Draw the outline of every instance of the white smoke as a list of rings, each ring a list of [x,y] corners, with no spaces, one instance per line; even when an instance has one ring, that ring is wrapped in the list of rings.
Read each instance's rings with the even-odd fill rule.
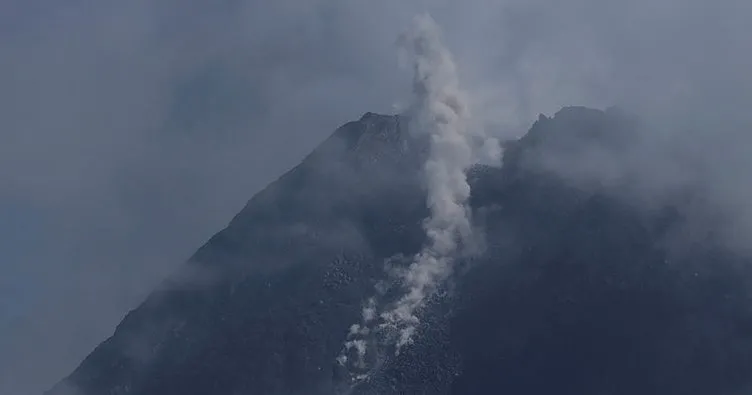
[[[442,43],[438,26],[428,14],[415,17],[413,28],[400,37],[400,43],[412,56],[414,71],[413,86],[416,99],[410,111],[412,116],[409,131],[428,138],[429,152],[424,169],[430,215],[423,223],[427,239],[422,251],[415,256],[408,268],[398,273],[399,281],[404,290],[398,299],[380,312],[374,298],[369,299],[363,313],[363,322],[352,326],[344,353],[354,348],[359,359],[352,364],[360,369],[368,368],[365,357],[368,352],[380,353],[382,350],[369,350],[368,347],[385,347],[380,342],[386,341],[388,349],[393,347],[397,354],[403,346],[411,343],[420,323],[418,314],[429,298],[452,273],[453,261],[463,247],[469,245],[473,236],[468,203],[470,191],[465,172],[473,164],[491,159],[498,164],[501,152],[497,141],[484,135],[482,129],[473,127],[466,94],[461,90],[455,63],[450,52]],[[343,353],[338,360],[342,363],[347,362],[347,356]],[[378,332],[397,334],[378,338]]]

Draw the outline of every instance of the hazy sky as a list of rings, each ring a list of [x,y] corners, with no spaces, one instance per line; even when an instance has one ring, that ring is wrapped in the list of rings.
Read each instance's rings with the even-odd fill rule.
[[[583,104],[601,107],[623,103],[664,128],[667,136],[713,165],[715,197],[752,225],[752,183],[748,182],[747,127],[752,119],[752,23],[752,3],[747,0],[435,0],[227,0],[221,1],[7,0],[0,3],[0,394],[37,394],[70,372],[95,345],[111,334],[120,318],[138,303],[153,286],[230,219],[253,193],[296,163],[335,128],[367,111],[392,112],[410,98],[410,71],[399,67],[395,41],[417,12],[430,11],[444,31],[446,42],[454,53],[475,117],[502,135],[518,135],[539,111],[550,114],[563,105]],[[673,171],[654,171],[664,163],[658,160],[641,164],[657,185],[676,175]],[[693,126],[693,134],[676,132]]]

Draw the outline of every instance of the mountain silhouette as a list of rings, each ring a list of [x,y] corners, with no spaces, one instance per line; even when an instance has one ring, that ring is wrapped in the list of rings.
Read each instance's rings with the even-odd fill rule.
[[[619,111],[567,106],[550,118],[541,115],[524,137],[507,143],[502,167],[475,166],[468,170],[475,227],[479,230],[479,253],[458,260],[455,273],[421,312],[421,324],[415,342],[385,359],[369,379],[353,385],[348,372],[335,361],[351,325],[360,319],[361,309],[379,281],[386,280],[385,260],[397,265],[420,250],[426,237],[421,225],[428,212],[421,170],[426,154],[426,142],[411,136],[405,116],[366,113],[360,120],[343,125],[298,165],[253,197],[235,217],[118,325],[113,335],[94,350],[75,371],[46,394],[51,395],[451,394],[580,395],[740,395],[752,389],[752,303],[746,284],[751,273],[746,258],[733,254],[712,238],[683,238],[692,190],[677,200],[646,208],[620,195],[619,186],[573,183],[545,163],[547,158],[576,158],[592,146],[616,156],[631,145],[640,122]]]

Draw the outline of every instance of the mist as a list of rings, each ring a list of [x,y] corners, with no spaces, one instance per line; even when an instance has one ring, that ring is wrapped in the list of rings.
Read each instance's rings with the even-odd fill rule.
[[[384,354],[382,348],[393,349],[397,355],[404,346],[412,343],[420,323],[419,313],[427,301],[453,272],[453,261],[467,246],[475,245],[470,210],[467,203],[471,193],[466,174],[471,165],[481,162],[480,150],[492,162],[500,163],[500,147],[498,141],[484,135],[483,130],[474,130],[466,97],[459,84],[455,63],[451,54],[442,42],[440,30],[430,15],[422,13],[414,19],[412,28],[400,37],[401,43],[413,59],[413,87],[415,100],[408,110],[409,131],[417,137],[428,136],[428,156],[423,167],[429,213],[423,224],[427,240],[421,251],[413,257],[409,267],[395,273],[403,290],[398,299],[378,312],[375,297],[370,298],[364,307],[362,323],[352,325],[344,352],[355,349],[359,371],[367,367],[365,360],[367,353]],[[346,364],[348,356],[342,353],[337,360]],[[378,340],[375,336],[384,336],[386,347]],[[378,332],[393,331],[385,336]]]
[[[455,58],[460,81],[479,126],[503,139],[522,135],[539,113],[551,114],[564,105],[621,106],[643,117],[647,132],[624,161],[590,154],[580,167],[567,168],[561,175],[577,183],[593,178],[614,180],[627,169],[642,182],[635,192],[644,203],[662,197],[665,185],[698,183],[724,215],[729,246],[744,250],[752,221],[748,202],[752,192],[747,174],[752,95],[752,55],[747,38],[752,36],[752,4],[746,1],[644,0],[625,2],[589,0],[469,1],[316,1],[150,2],[139,0],[128,2],[74,0],[69,2],[7,1],[0,5],[0,264],[0,394],[38,394],[69,373],[94,346],[111,334],[120,318],[216,231],[224,226],[252,194],[295,164],[338,126],[367,112],[394,112],[411,99],[411,72],[399,68],[394,41],[418,13],[431,12]],[[701,165],[702,176],[656,149],[654,142],[675,148],[683,159]],[[595,175],[589,170],[605,163],[615,170]]]

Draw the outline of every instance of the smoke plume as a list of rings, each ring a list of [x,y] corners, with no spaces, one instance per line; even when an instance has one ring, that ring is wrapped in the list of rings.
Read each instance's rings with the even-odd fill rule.
[[[473,127],[467,97],[460,88],[455,63],[450,52],[442,43],[438,27],[428,14],[415,17],[413,28],[400,37],[399,44],[412,55],[414,71],[413,88],[416,100],[410,110],[410,132],[428,138],[429,154],[424,166],[424,174],[427,190],[427,204],[431,214],[423,223],[427,241],[421,251],[414,256],[410,265],[396,274],[398,284],[403,288],[398,299],[379,310],[374,298],[370,298],[364,310],[362,323],[353,325],[339,361],[344,364],[348,361],[346,353],[354,349],[358,359],[352,364],[361,370],[374,368],[368,363],[378,363],[379,355],[387,349],[393,349],[396,354],[406,345],[411,343],[420,323],[418,314],[429,298],[452,273],[453,260],[473,238],[468,202],[470,189],[465,173],[468,167],[490,156],[498,163],[500,153],[498,142],[484,135],[482,129]],[[366,378],[368,373],[354,377]]]

